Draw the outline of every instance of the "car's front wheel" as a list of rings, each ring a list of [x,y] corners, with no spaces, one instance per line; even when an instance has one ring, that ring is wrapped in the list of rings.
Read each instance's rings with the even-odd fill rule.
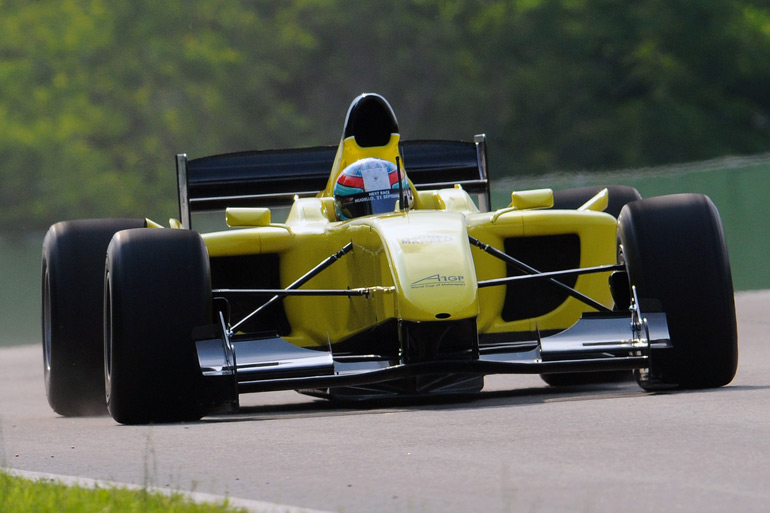
[[[635,287],[643,310],[657,307],[666,314],[673,349],[652,353],[650,369],[635,372],[638,383],[647,390],[666,388],[706,388],[726,385],[734,378],[738,360],[737,327],[730,265],[721,220],[715,205],[707,196],[696,194],[680,194],[652,198],[630,203],[622,209],[619,219],[619,235],[621,255],[626,264],[630,285]]]
[[[208,253],[199,233],[185,230],[153,229],[149,230],[128,230],[117,233],[108,248],[104,279],[104,363],[108,410],[115,420],[125,424],[195,420],[205,413],[200,403],[202,376],[192,335],[193,328],[211,323],[211,291]]]

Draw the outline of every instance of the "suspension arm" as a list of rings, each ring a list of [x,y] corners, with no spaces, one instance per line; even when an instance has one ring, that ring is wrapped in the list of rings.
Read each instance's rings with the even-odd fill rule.
[[[292,296],[364,296],[368,298],[371,294],[378,292],[394,292],[396,287],[379,287],[375,286],[350,289],[213,289],[211,293],[224,295],[243,294],[247,295],[262,296],[266,295],[283,297]]]
[[[327,258],[287,287],[285,290],[291,290],[296,289],[323,271],[353,249],[353,244],[350,242],[341,249]],[[271,305],[282,298],[287,295],[279,292],[266,302],[230,328],[233,332],[252,318]]]
[[[624,266],[599,266],[599,268],[587,268],[543,273],[519,260],[469,235],[470,243],[491,255],[504,261],[527,275],[523,276],[504,278],[479,282],[478,287],[482,287],[502,285],[514,281],[520,281],[526,279],[543,279],[567,293],[568,295],[601,312],[610,312],[609,308],[569,286],[555,279],[555,276],[561,276],[576,275],[624,269]]]

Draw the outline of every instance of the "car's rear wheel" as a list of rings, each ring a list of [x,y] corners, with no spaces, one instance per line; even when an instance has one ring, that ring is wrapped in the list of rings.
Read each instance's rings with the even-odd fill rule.
[[[577,209],[603,189],[608,188],[608,205],[605,212],[610,214],[617,218],[624,205],[632,201],[638,200],[642,198],[641,194],[634,187],[618,185],[612,186],[591,186],[554,191],[554,209]]]
[[[666,314],[673,349],[652,352],[650,369],[635,372],[638,383],[647,390],[666,388],[706,388],[726,385],[734,378],[738,360],[737,330],[731,270],[720,216],[714,204],[707,196],[696,194],[680,194],[652,198],[627,204],[622,211],[619,220],[619,239],[631,286],[636,287],[642,310],[658,307]]]
[[[544,374],[540,377],[550,386],[570,386],[592,384],[621,382],[631,380],[632,374],[628,371],[606,371],[602,372]],[[554,209],[577,209],[602,190],[605,186],[590,186],[585,187],[554,191]],[[616,185],[606,187],[608,191],[608,205],[605,211],[617,218],[623,208],[627,203],[641,199],[642,197],[638,190],[629,186]]]
[[[42,338],[44,361],[44,375],[48,402],[54,411],[65,416],[106,414],[103,361],[103,333],[102,308],[104,263],[107,247],[113,235],[120,230],[145,226],[144,219],[92,219],[60,222],[50,227],[44,239],[42,259]]]
[[[205,245],[199,233],[185,230],[157,229],[153,230],[128,230],[117,233],[108,248],[104,280],[104,362],[108,410],[115,420],[125,424],[197,420],[205,413],[200,403],[202,376],[192,335],[193,328],[211,323],[211,292],[209,262]]]

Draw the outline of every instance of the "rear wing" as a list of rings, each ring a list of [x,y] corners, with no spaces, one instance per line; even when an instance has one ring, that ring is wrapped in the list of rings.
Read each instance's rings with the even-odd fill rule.
[[[176,154],[176,160],[180,215],[180,220],[185,228],[191,228],[191,213],[220,210],[230,207],[269,207],[290,206],[295,196],[312,198],[325,188],[337,151],[337,145],[294,149],[251,151],[210,156],[189,160],[186,154]],[[446,188],[459,184],[469,193],[477,195],[480,210],[487,211],[491,206],[487,164],[485,134],[474,136],[474,142],[431,140],[403,141],[400,146],[407,175],[418,190]]]

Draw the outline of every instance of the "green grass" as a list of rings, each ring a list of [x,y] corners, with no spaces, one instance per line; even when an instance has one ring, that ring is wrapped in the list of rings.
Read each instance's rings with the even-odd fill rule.
[[[226,501],[219,504],[194,503],[191,499],[181,494],[166,494],[144,490],[135,491],[119,488],[86,488],[78,486],[67,486],[54,482],[42,480],[35,481],[13,476],[0,470],[0,510],[4,513],[130,513],[228,513],[245,512],[244,509],[229,507]]]

